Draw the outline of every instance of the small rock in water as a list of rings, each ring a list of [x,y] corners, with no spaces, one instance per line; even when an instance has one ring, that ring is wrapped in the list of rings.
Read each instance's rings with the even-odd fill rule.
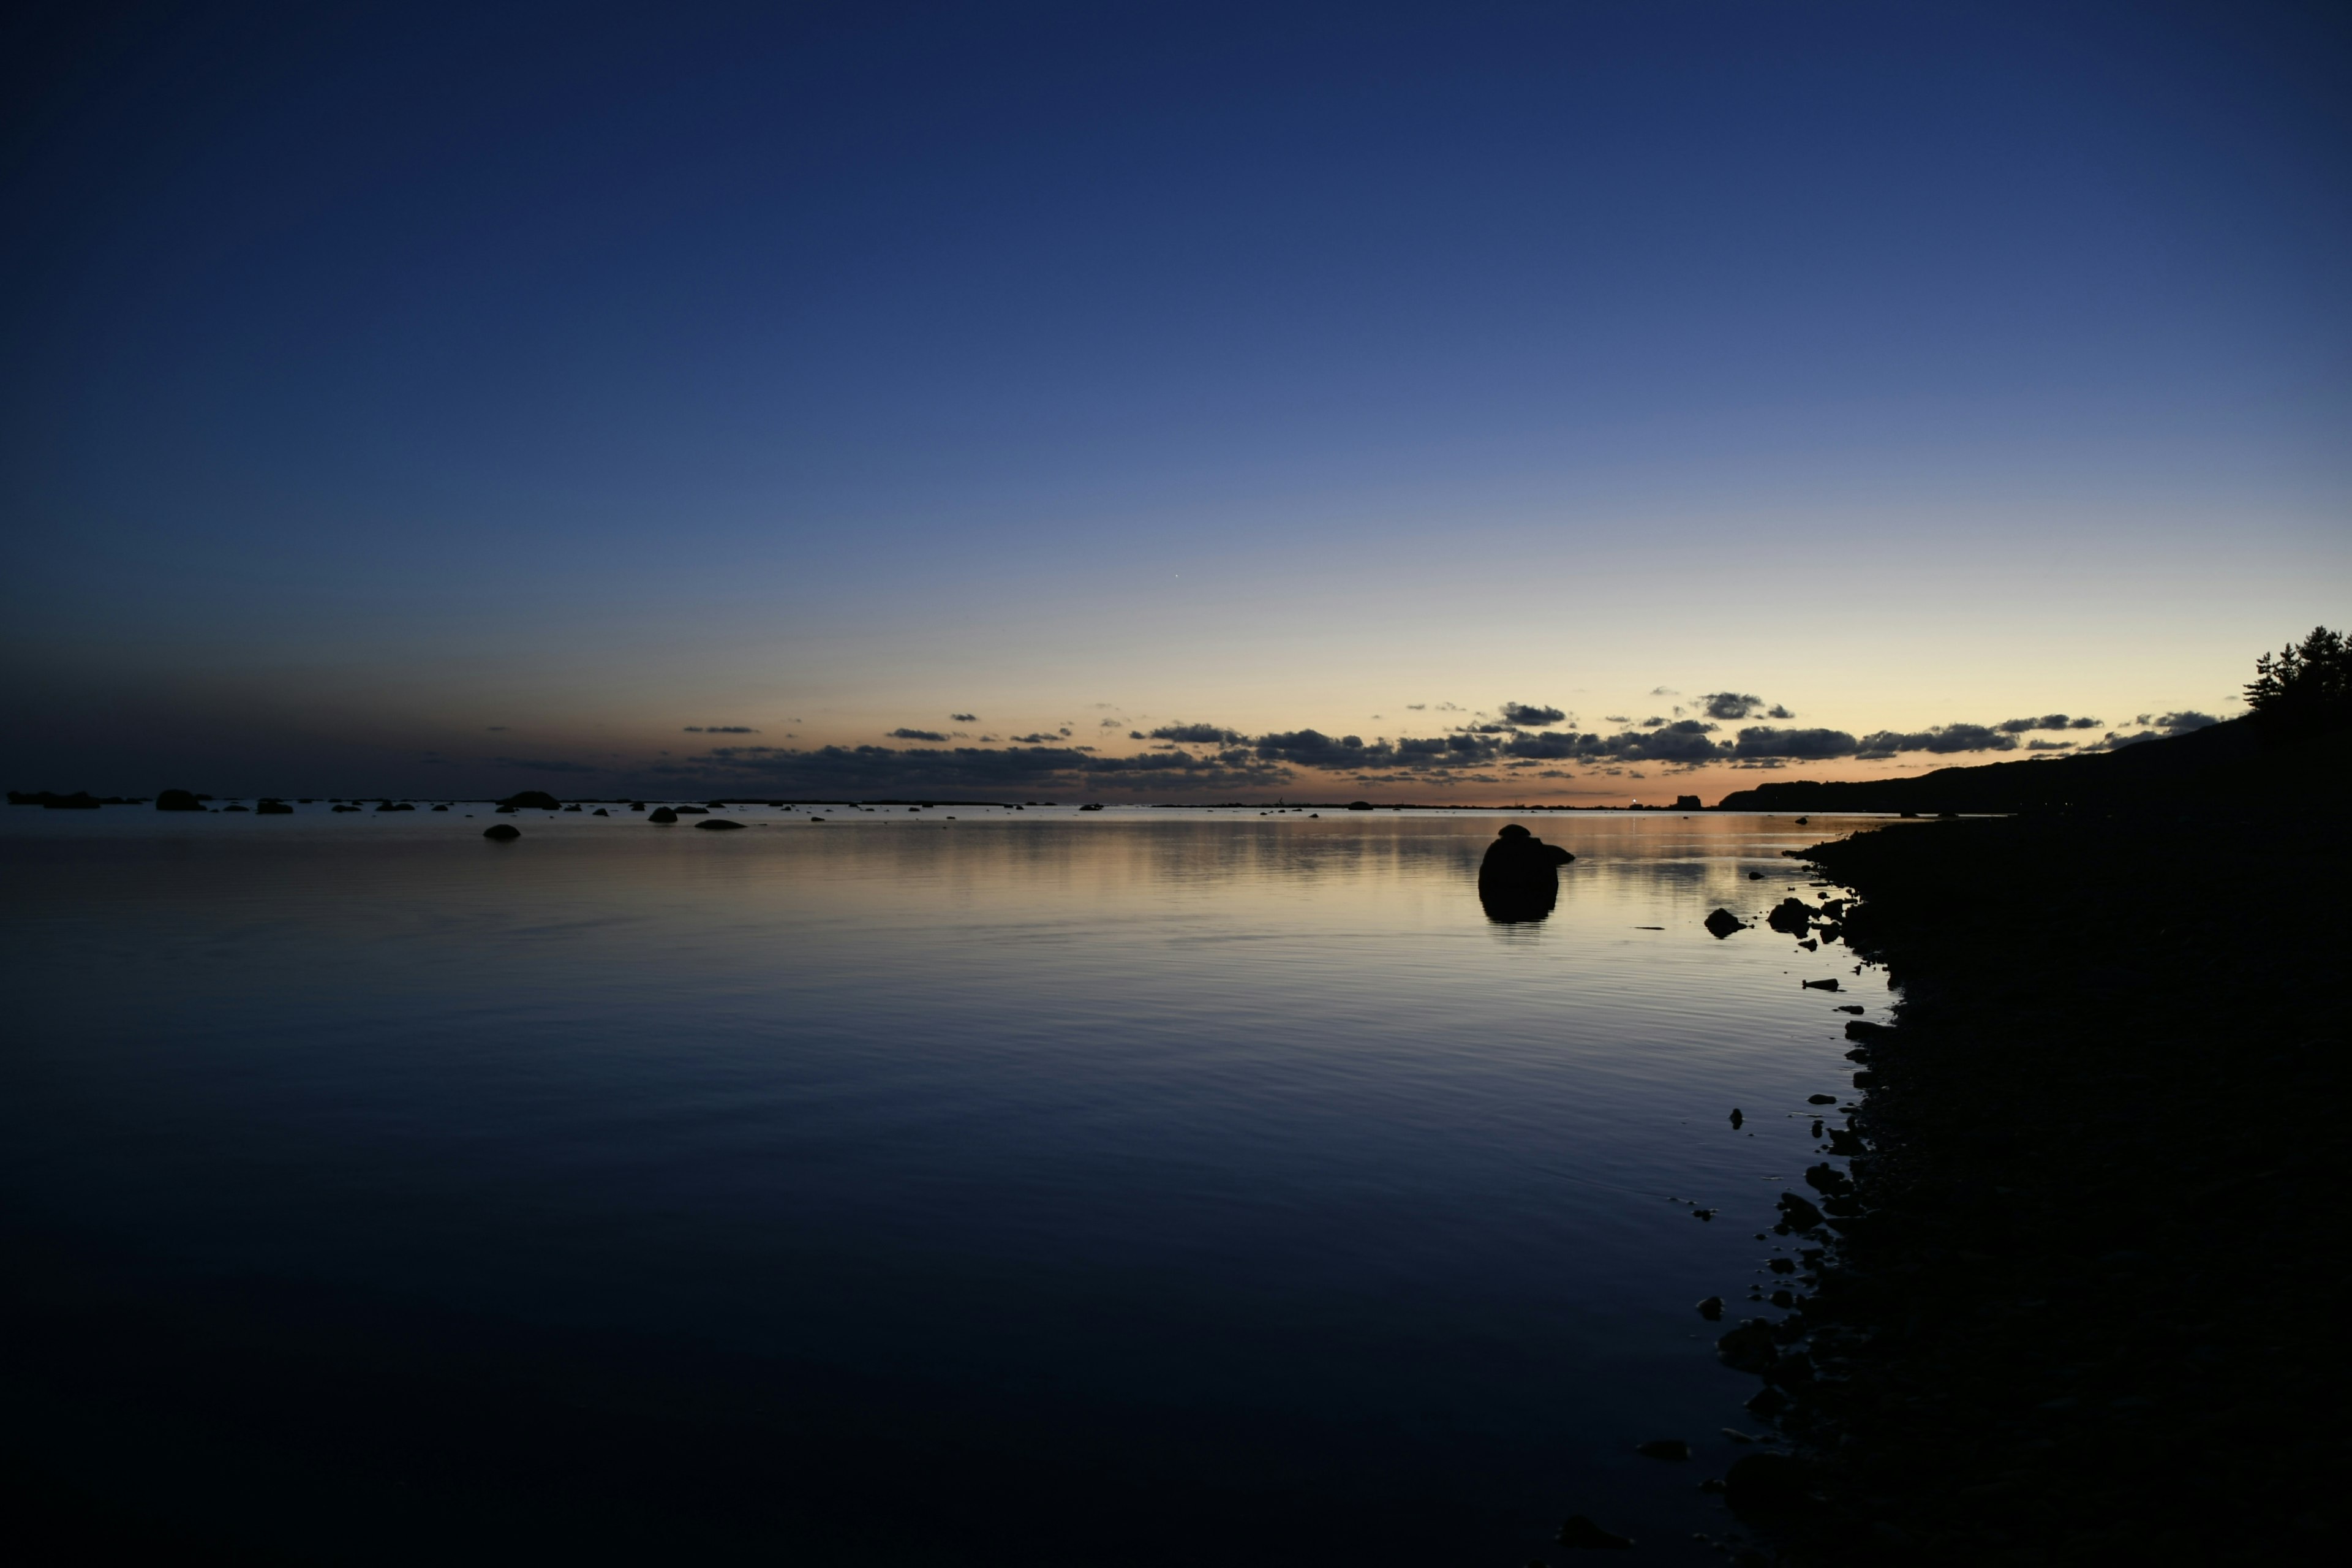
[[[1751,872],[1748,874],[1748,879],[1756,880],[1759,880],[1763,879],[1763,873],[1759,872]]]
[[[1835,1096],[1817,1093],[1808,1097],[1807,1103],[1817,1105],[1831,1105],[1836,1103]]]
[[[675,824],[678,819],[678,813],[667,806],[656,809],[648,815],[647,821],[651,824]]]
[[[698,822],[694,826],[697,829],[707,830],[729,830],[739,829],[746,826],[739,822],[720,817],[711,817],[707,820]]]
[[[1724,1300],[1718,1296],[1711,1296],[1696,1304],[1696,1310],[1703,1319],[1713,1321],[1721,1320],[1724,1310]]]
[[[1733,1370],[1753,1373],[1761,1373],[1779,1357],[1770,1322],[1761,1319],[1749,1319],[1735,1329],[1719,1337],[1716,1346],[1719,1359]]]
[[[499,842],[511,841],[521,837],[520,829],[509,824],[497,824],[485,830],[482,836],[487,839]]]
[[[599,806],[592,815],[598,816],[609,816],[609,812],[604,808]],[[439,806],[435,809],[442,809]]]
[[[1817,1228],[1824,1223],[1824,1215],[1811,1202],[1797,1194],[1784,1192],[1778,1205],[1786,1223],[1798,1231]]]
[[[1843,1013],[1856,1015],[1860,1015],[1865,1012],[1865,1007],[1861,1005],[1841,1005],[1833,1010]]]
[[[1744,1115],[1739,1108],[1735,1107],[1731,1111],[1728,1120],[1732,1128],[1738,1131],[1744,1123]]]
[[[1694,1217],[1705,1221],[1710,1221],[1717,1212],[1715,1208],[1694,1208],[1693,1213]]]
[[[1603,1530],[1587,1516],[1574,1515],[1565,1520],[1556,1539],[1559,1544],[1573,1549],[1598,1550],[1629,1550],[1635,1543],[1630,1539]]]
[[[1659,1460],[1684,1461],[1690,1459],[1691,1452],[1688,1442],[1679,1439],[1656,1439],[1637,1444],[1634,1451],[1641,1456]]]
[[[1834,992],[1840,989],[1839,981],[1834,977],[1822,980],[1801,982],[1801,987],[1819,989]]]
[[[1706,918],[1704,923],[1706,930],[1720,941],[1735,931],[1748,928],[1727,910],[1717,908]]]

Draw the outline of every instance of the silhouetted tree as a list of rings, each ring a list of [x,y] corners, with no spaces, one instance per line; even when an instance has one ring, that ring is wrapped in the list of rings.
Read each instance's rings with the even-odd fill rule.
[[[2352,730],[2352,638],[2323,626],[2316,628],[2299,644],[2292,644],[2276,655],[2265,653],[2257,658],[2257,678],[2244,689],[2255,721],[2276,735],[2294,736]]]

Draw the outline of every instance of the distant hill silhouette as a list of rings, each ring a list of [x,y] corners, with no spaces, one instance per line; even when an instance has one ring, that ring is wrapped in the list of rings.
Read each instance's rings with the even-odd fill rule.
[[[1914,777],[1870,781],[1774,783],[1731,793],[1715,809],[1780,812],[2013,813],[2053,809],[2171,805],[2333,805],[2342,800],[2352,749],[2343,732],[2285,741],[2240,718],[2179,736],[2053,761],[2022,761],[1944,768]]]

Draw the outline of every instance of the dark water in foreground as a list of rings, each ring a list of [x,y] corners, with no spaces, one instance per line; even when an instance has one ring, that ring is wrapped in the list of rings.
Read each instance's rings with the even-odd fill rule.
[[[1599,816],[1526,819],[1580,856],[1543,924],[1491,925],[1473,885],[1496,816],[1285,817],[1188,812],[878,814],[818,827],[762,809],[734,835],[530,813],[518,845],[485,844],[482,816],[184,817],[113,808],[0,817],[9,1025],[0,1060],[0,1237],[10,1252],[7,1448],[84,1492],[192,1532],[325,1562],[1258,1563],[1522,1564],[1571,1510],[1642,1538],[1645,1562],[1718,1561],[1688,1539],[1723,1519],[1693,1488],[1741,1451],[1717,1436],[1755,1385],[1715,1365],[1695,1300],[1743,1296],[1769,1247],[1750,1239],[1810,1158],[1804,1096],[1845,1084],[1836,1002],[1885,1003],[1884,984],[1761,929],[1717,943],[1698,924],[1715,904],[1759,912],[1794,882],[1779,853],[1840,829],[1827,819]],[[1692,1465],[1636,1458],[1633,1442],[1689,1437]],[[1860,996],[1799,989],[1836,973]]]

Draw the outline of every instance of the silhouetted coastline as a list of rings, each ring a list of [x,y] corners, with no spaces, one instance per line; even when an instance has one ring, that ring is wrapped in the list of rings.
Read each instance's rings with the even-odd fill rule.
[[[1780,1489],[1747,1509],[1794,1561],[1822,1564],[2309,1561],[2336,1526],[2332,1480],[2346,1458],[2330,1319],[2346,1227],[2329,1195],[2345,1151],[2335,1089],[2347,1029],[2326,978],[2340,968],[2332,908],[2352,859],[2352,833],[2295,785],[2342,763],[2343,737],[2268,747],[2244,724],[2119,752],[2077,776],[2151,782],[2143,797],[2009,818],[1894,826],[1811,848],[1803,857],[1863,895],[1843,916],[1845,939],[1903,987],[1895,1027],[1851,1025],[1859,1101],[1847,1128],[1825,1127],[1824,1154],[1853,1157],[1850,1180],[1825,1163],[1781,1217],[1814,1247],[1805,1295],[1762,1341],[1766,1387],[1750,1408],[1775,1417],[1801,1447]],[[2231,773],[2253,793],[2221,810],[2189,808],[2176,783]]]

